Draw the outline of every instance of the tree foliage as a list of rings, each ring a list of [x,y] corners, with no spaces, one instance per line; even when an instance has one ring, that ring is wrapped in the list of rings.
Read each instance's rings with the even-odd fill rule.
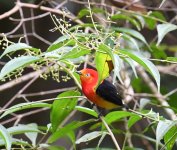
[[[41,109],[49,109],[50,122],[44,125],[36,124],[36,122],[32,122],[28,124],[23,124],[18,122],[8,127],[4,124],[0,126],[0,145],[5,147],[9,150],[14,147],[25,148],[67,149],[62,145],[56,145],[55,142],[67,138],[70,140],[72,149],[77,149],[83,143],[88,143],[91,141],[97,141],[96,148],[92,148],[84,147],[90,150],[95,149],[107,149],[115,148],[113,143],[109,148],[104,145],[104,139],[113,133],[121,149],[129,149],[134,150],[139,148],[146,149],[146,146],[155,149],[163,149],[172,150],[175,146],[177,136],[176,117],[177,105],[174,105],[176,96],[174,94],[177,89],[171,91],[162,84],[162,79],[169,80],[163,76],[169,74],[177,77],[176,68],[177,66],[176,47],[168,44],[164,40],[168,35],[176,30],[177,26],[166,18],[163,11],[156,11],[152,10],[148,13],[148,8],[144,7],[144,12],[141,11],[109,6],[100,2],[93,1],[81,2],[77,1],[75,3],[81,3],[83,8],[75,16],[67,10],[58,11],[54,8],[47,11],[59,12],[60,16],[50,13],[51,23],[53,23],[53,28],[49,31],[55,32],[61,35],[45,49],[41,50],[40,46],[35,47],[30,43],[20,41],[16,42],[9,39],[7,34],[1,34],[2,38],[1,43],[6,42],[0,58],[8,60],[1,69],[0,74],[0,79],[2,84],[10,83],[12,79],[18,79],[24,76],[25,69],[30,69],[37,72],[33,78],[42,78],[46,80],[51,77],[57,82],[61,82],[60,80],[67,82],[70,80],[74,81],[76,86],[71,90],[67,88],[55,98],[36,100],[25,102],[21,102],[10,106],[11,101],[4,106],[2,106],[0,119],[4,119],[8,121],[8,116],[14,115],[21,120],[20,115],[23,116],[23,111],[32,112]],[[99,113],[95,110],[86,107],[84,97],[80,91],[81,88],[79,78],[75,72],[81,64],[96,68],[99,74],[99,82],[112,75],[112,82],[122,88],[125,102],[132,108],[130,112],[123,110],[115,110],[105,113],[104,120],[111,130],[111,134],[102,120],[98,119]],[[15,4],[22,7],[26,6],[34,9],[35,4],[18,2]],[[147,40],[148,34],[155,31],[158,32],[153,39]],[[88,115],[84,119],[73,117],[76,113]],[[148,145],[141,145],[136,143],[133,139],[145,141]],[[19,138],[13,136],[24,134],[29,140]],[[15,98],[21,95],[26,88],[18,92]],[[40,10],[45,10],[47,7],[38,6]],[[29,99],[24,94],[23,99]],[[66,75],[60,76],[64,71]],[[34,21],[34,16],[29,20]],[[118,125],[124,125],[120,129]],[[78,133],[82,130],[82,136]],[[121,137],[124,142],[120,142]],[[36,137],[42,137],[40,140]],[[90,131],[83,130],[85,128]]]

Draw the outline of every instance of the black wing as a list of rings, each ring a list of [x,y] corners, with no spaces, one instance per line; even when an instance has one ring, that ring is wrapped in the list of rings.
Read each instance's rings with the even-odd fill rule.
[[[122,102],[122,98],[118,93],[115,86],[113,84],[106,80],[104,80],[98,87],[96,90],[96,93],[101,97],[108,101],[117,105],[124,106]]]

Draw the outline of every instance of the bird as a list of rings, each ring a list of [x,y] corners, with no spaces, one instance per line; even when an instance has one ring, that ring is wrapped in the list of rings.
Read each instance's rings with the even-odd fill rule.
[[[86,68],[79,71],[76,71],[77,74],[79,74],[83,93],[87,98],[89,100],[94,104],[99,107],[104,109],[108,109],[109,110],[121,107],[128,109],[128,107],[127,105],[123,103],[121,95],[118,93],[116,88],[112,83],[105,79],[98,85],[98,82],[99,78],[98,73],[96,70],[88,68]]]

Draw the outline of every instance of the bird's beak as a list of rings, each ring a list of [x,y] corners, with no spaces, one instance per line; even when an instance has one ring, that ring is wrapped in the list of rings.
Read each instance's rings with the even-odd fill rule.
[[[76,71],[77,74],[82,75],[82,72],[80,71]]]

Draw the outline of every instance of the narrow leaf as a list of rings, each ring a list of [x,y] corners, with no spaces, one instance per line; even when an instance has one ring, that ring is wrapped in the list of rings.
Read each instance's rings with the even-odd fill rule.
[[[0,124],[0,137],[4,140],[5,144],[7,150],[11,150],[12,140],[10,135],[5,127]]]
[[[38,133],[39,132],[26,132],[25,134],[32,143],[32,144],[35,148],[36,144],[36,141]],[[38,129],[38,125],[36,123],[33,123],[26,125],[32,128],[37,130]]]
[[[101,44],[99,47],[99,50],[104,52],[108,54],[112,61],[114,67],[114,71],[113,82],[114,84],[115,82],[116,77],[118,77],[121,83],[123,83],[119,73],[120,73],[121,67],[121,62],[119,61],[121,61],[118,55],[113,53],[111,49],[106,45],[105,44]],[[107,69],[102,68],[103,72],[102,70],[103,73],[105,71],[107,74]]]
[[[130,112],[122,111],[113,111],[115,112],[111,112],[105,116],[105,122],[106,120],[107,124],[111,124],[111,123],[119,120],[126,117],[134,115],[136,115]]]
[[[167,150],[172,150],[173,147],[177,138],[177,127],[175,126],[174,126],[169,130],[167,130],[169,131],[165,134],[164,139]]]
[[[145,44],[146,44],[146,45],[149,49],[149,45],[143,35],[139,32],[135,30],[126,28],[120,28],[114,27],[113,30],[125,33],[130,35],[136,38],[141,41]]]
[[[52,143],[59,139],[60,138],[67,135],[69,131],[70,132],[73,131],[78,128],[82,126],[86,125],[95,121],[94,119],[89,119],[91,120],[81,121],[73,121],[65,126],[61,128],[60,128],[51,135],[48,140],[48,143]]]
[[[88,133],[83,136],[76,141],[76,144],[79,144],[83,142],[87,142],[92,140],[102,135],[104,132],[100,131],[93,131],[95,132]]]
[[[24,43],[15,43],[17,44],[13,44],[7,47],[3,53],[0,57],[1,58],[5,55],[11,52],[13,52],[24,49],[31,49],[32,47]]]
[[[83,56],[90,53],[91,51],[89,49],[82,47],[76,47],[74,48],[62,56],[60,59],[70,59],[79,58],[77,57]]]
[[[165,60],[170,61],[177,63],[177,57],[166,57],[168,58]]]
[[[124,59],[131,67],[136,78],[138,78],[137,73],[135,67],[135,63],[132,59],[128,58],[124,58]]]
[[[98,115],[96,111],[95,110],[84,107],[80,106],[76,106],[75,109],[82,112],[86,113],[95,117],[98,117]]]
[[[145,58],[138,53],[136,52],[131,52],[127,50],[123,49],[118,51],[119,52],[122,54],[127,56],[135,61],[145,68],[154,78],[156,82],[158,88],[158,92],[160,89],[160,75],[158,70],[154,64],[150,61]]]
[[[156,135],[156,148],[157,148],[160,141],[169,130],[171,127],[177,124],[177,121],[165,120],[161,121],[159,121],[158,126],[157,124]]]
[[[38,102],[29,102],[27,103],[21,103],[13,106],[9,108],[1,115],[0,119],[6,116],[7,115],[12,113],[15,112],[26,109],[35,108],[41,107],[39,108],[47,107],[47,108],[51,107],[51,104]]]
[[[139,107],[141,111],[149,102],[150,104],[150,100],[146,98],[141,98],[140,101],[140,106]]]
[[[96,52],[95,59],[96,67],[98,72],[99,78],[98,84],[104,80],[105,78],[109,76],[109,67],[107,61],[110,60],[110,56],[107,54],[100,52]]]
[[[15,138],[10,139],[12,140],[12,145],[17,145],[30,146],[30,145],[27,141],[23,141],[21,138],[20,140]],[[5,141],[0,139],[0,146],[2,146],[6,145]]]
[[[128,120],[128,128],[131,128],[137,121],[141,120],[142,117],[137,115],[132,115],[134,116],[130,116],[130,118]]]
[[[19,134],[23,134],[27,132],[36,132],[43,133],[35,127],[30,126],[27,124],[28,125],[20,124],[18,126],[14,126],[7,129],[10,134],[13,135]]]
[[[177,29],[177,26],[173,24],[167,23],[163,24],[158,24],[157,27],[158,37],[157,46],[160,44],[166,34],[172,31]]]
[[[74,97],[75,96],[80,96],[80,92],[76,91],[67,91],[65,92],[64,92],[58,95],[57,98],[60,98],[60,100],[55,100],[52,105],[52,109],[50,114],[50,118],[52,125],[52,131],[54,132],[56,131],[58,127],[61,123],[70,113],[75,107],[77,103],[77,99],[79,99]],[[61,99],[62,97],[66,97],[62,99]],[[65,98],[67,97],[71,97],[71,98]],[[72,97],[73,96],[73,99]]]
[[[2,80],[5,76],[19,68],[22,67],[26,66],[39,60],[40,60],[40,58],[36,56],[20,56],[22,57],[15,58],[9,61],[2,69],[0,73],[0,80]]]

